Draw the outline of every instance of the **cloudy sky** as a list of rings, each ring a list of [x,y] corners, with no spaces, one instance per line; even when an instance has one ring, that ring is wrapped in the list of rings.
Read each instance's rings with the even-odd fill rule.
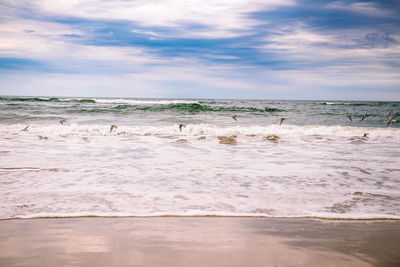
[[[211,98],[281,99],[375,100],[400,100],[400,1],[340,1],[286,0],[96,0],[0,0],[0,95],[85,96],[129,97]]]

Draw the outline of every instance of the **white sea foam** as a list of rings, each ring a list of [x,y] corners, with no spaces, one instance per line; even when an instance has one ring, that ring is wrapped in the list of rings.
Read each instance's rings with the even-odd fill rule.
[[[296,217],[311,216],[327,218],[400,218],[399,208],[400,202],[400,128],[371,128],[332,126],[297,126],[291,125],[247,126],[219,126],[208,124],[189,124],[180,132],[177,124],[169,126],[135,126],[121,125],[110,134],[110,125],[51,125],[31,124],[27,131],[22,131],[26,124],[0,125],[0,218],[29,217],[86,216],[163,216],[168,215],[187,216],[194,215]],[[362,136],[365,132],[369,133],[368,137]]]
[[[203,102],[195,100],[111,99],[48,98],[44,99],[2,98],[0,110],[0,218],[88,216],[200,216],[204,215],[225,216],[309,217],[364,219],[369,218],[400,218],[400,127],[395,123],[387,127],[387,115],[390,110],[398,117],[400,104],[396,102],[329,102],[325,106],[322,101],[280,101],[214,100]],[[366,114],[369,118],[362,124],[358,118],[350,121],[347,114]],[[199,103],[203,106],[189,105],[159,106],[180,103]],[[283,125],[278,125],[281,117],[289,118]],[[115,124],[119,127],[110,133],[111,124]],[[68,121],[64,126],[59,123],[63,118]],[[179,123],[183,123],[187,126],[179,130]],[[238,121],[231,119],[234,114],[238,115]]]
[[[394,128],[353,127],[345,126],[322,126],[308,125],[304,126],[288,125],[248,126],[219,126],[208,124],[187,124],[181,133],[177,124],[168,126],[129,126],[119,125],[117,130],[112,133],[111,135],[118,135],[127,136],[132,135],[147,136],[151,135],[158,136],[177,136],[196,137],[200,135],[211,136],[224,136],[235,135],[248,137],[265,136],[272,134],[285,136],[287,141],[297,142],[302,138],[311,136],[317,139],[329,139],[352,138],[355,140],[379,140],[394,144],[400,144],[400,128]],[[22,131],[27,125],[16,124],[14,125],[0,125],[0,133],[4,135],[43,135],[55,137],[60,136],[108,136],[110,135],[110,125],[80,125],[76,124],[62,125],[49,125],[31,124],[27,131]],[[363,134],[367,134],[366,138]]]

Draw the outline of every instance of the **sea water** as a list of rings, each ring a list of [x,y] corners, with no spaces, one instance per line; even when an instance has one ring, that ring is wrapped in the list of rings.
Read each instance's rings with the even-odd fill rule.
[[[388,124],[388,113],[392,111],[393,116],[400,116],[400,102],[302,101],[163,99],[19,97],[0,97],[0,218],[19,218],[81,216],[243,216],[349,218],[355,219],[374,218],[400,218],[400,123]],[[368,115],[365,122],[360,121],[363,114]],[[351,121],[348,117],[349,113],[356,115]],[[116,129],[110,131],[111,125],[118,125]],[[68,120],[64,125],[59,120]],[[287,119],[280,125],[281,118]]]

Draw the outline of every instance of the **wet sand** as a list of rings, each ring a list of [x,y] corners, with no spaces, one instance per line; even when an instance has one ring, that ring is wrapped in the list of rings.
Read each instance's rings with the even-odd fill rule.
[[[400,266],[400,220],[379,221],[351,221],[304,219],[257,218],[204,217],[156,217],[152,218],[84,218],[0,220],[0,266]]]

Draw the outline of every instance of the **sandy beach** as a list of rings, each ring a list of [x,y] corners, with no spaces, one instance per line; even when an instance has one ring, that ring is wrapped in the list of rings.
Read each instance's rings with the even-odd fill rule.
[[[339,220],[265,218],[199,217],[102,218],[95,217],[83,218],[34,219],[0,220],[0,266],[400,266],[400,256],[397,251],[400,245],[400,221],[396,220],[345,221]]]

